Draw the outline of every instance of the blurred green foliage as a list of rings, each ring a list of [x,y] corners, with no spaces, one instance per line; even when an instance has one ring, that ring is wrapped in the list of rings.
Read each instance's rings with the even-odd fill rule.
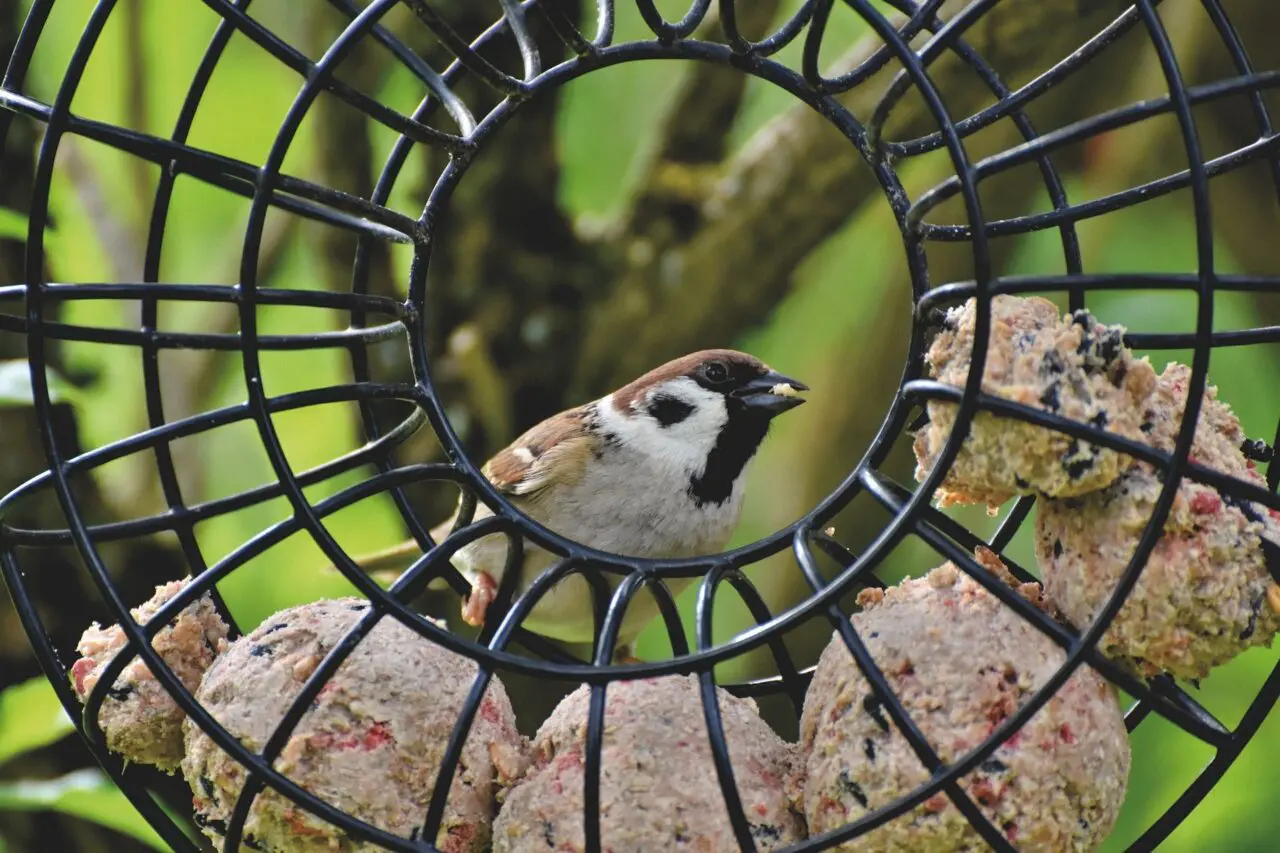
[[[15,781],[0,781],[0,811],[37,811],[52,810],[97,823],[140,840],[163,852],[169,848],[102,771],[95,767],[76,770],[54,779],[22,779]],[[0,691],[0,765],[25,753],[54,743],[71,734],[73,727],[49,683],[41,677]],[[6,849],[4,836],[0,833],[0,850]]]
[[[739,344],[795,376],[815,374],[865,332],[886,292],[901,285],[897,228],[882,208],[858,214],[796,271],[794,292]],[[673,64],[637,62],[570,83],[563,94],[558,143],[564,168],[562,202],[582,222],[618,213],[654,141],[653,129],[683,68]],[[124,124],[141,114],[152,132],[167,133],[218,18],[200,3],[150,2],[125,5],[110,19],[72,106],[80,116]],[[218,67],[190,137],[191,145],[261,163],[301,80],[243,37],[235,37]],[[1274,714],[1220,785],[1160,849],[1168,851],[1273,851],[1280,824],[1273,793],[1280,788],[1280,715]],[[185,177],[178,179],[161,262],[161,280],[234,284],[248,202]],[[1189,196],[1178,193],[1080,226],[1089,271],[1193,271],[1196,263]],[[233,574],[220,588],[246,631],[280,607],[351,591],[344,579],[315,570],[326,561],[308,536],[292,536]],[[1185,788],[1210,756],[1197,742],[1153,716],[1135,733],[1131,789],[1120,824],[1106,849],[1121,850]],[[146,428],[138,354],[130,349],[72,342],[64,348],[68,370],[98,377],[79,393],[80,429],[87,449]],[[50,210],[57,229],[45,233],[49,265],[55,281],[102,281],[105,271],[142,263],[135,246],[114,245],[86,201],[86,186],[61,169],[51,187]],[[1274,348],[1240,347],[1215,351],[1210,374],[1251,435],[1269,439],[1276,419],[1276,395],[1258,390],[1280,388],[1280,361]],[[238,423],[189,442],[204,463],[188,501],[228,495],[274,479],[254,427]],[[157,843],[97,777],[81,774],[57,781],[0,784],[0,807],[61,808]],[[144,233],[150,206],[141,202],[157,173],[104,146],[76,139],[72,154],[94,178],[91,187],[131,234]],[[323,410],[280,414],[274,422],[295,471],[341,456],[360,443],[352,407],[337,404]],[[736,545],[765,535],[779,524],[769,504],[789,486],[780,464],[785,448],[814,427],[803,410],[780,422],[757,467]],[[49,704],[50,691],[27,684],[0,697],[0,759],[65,735],[67,722]],[[1186,293],[1103,293],[1089,300],[1098,316],[1143,332],[1192,330],[1195,303]],[[51,100],[93,1],[63,0],[56,4],[30,73],[32,95]],[[1214,673],[1196,694],[1214,714],[1234,725],[1277,659],[1276,650],[1258,649]],[[268,395],[338,384],[351,379],[344,354],[264,353],[262,368]],[[331,531],[352,554],[397,542],[403,531],[388,498],[374,497],[327,519]],[[210,563],[290,514],[284,500],[274,500],[201,524],[196,533]],[[1062,249],[1056,231],[1019,237],[1008,273],[1063,273]],[[754,79],[730,139],[738,146],[788,103],[786,94]],[[318,287],[321,259],[309,247],[305,226],[286,247],[276,287]],[[337,329],[337,315],[266,306],[258,313],[261,334]],[[134,305],[102,301],[68,302],[64,321],[105,327],[135,327]],[[125,15],[141,8],[145,77],[140,103],[127,85]],[[128,494],[155,471],[151,458],[134,458],[101,469],[101,485],[110,494]],[[1217,329],[1243,328],[1264,323],[1248,294],[1219,294],[1214,305]],[[901,368],[867,351],[843,364],[841,388],[815,388],[815,393],[855,394],[868,372]],[[237,403],[245,396],[238,358],[223,360],[207,408]],[[939,560],[917,543],[895,549],[884,576],[920,575]],[[307,121],[289,151],[284,169],[305,177],[315,174],[315,125]],[[172,330],[201,330],[208,321],[204,305],[171,303],[161,307],[161,327]],[[303,43],[304,23],[282,5],[261,4],[260,17],[295,43]],[[796,596],[794,578],[757,570],[752,575],[774,605]],[[417,91],[406,73],[394,72],[378,95],[391,104],[411,103]],[[828,42],[843,49],[862,33],[852,15],[834,16]],[[412,161],[391,206],[414,215],[423,201],[412,196],[417,166]],[[748,624],[744,609],[726,604],[717,615],[717,636],[723,640]],[[315,502],[371,473],[360,469],[307,489]],[[980,532],[990,533],[998,522],[979,509],[951,511]],[[1009,551],[1026,566],[1035,566],[1027,524]],[[640,22],[622,3],[618,39],[641,36]],[[25,235],[25,223],[0,210],[0,234]],[[641,648],[652,655],[665,652],[664,638],[651,631]],[[1068,185],[1072,200],[1090,197],[1087,176]],[[1158,371],[1169,358],[1187,359],[1190,353],[1149,353]],[[376,128],[375,151],[382,157],[393,137]],[[1232,258],[1219,246],[1216,269],[1233,272]],[[783,61],[797,61],[799,44],[781,53]],[[693,590],[681,602],[688,616]]]

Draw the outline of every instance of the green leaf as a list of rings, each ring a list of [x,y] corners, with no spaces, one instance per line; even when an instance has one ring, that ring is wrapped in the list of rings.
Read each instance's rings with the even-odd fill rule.
[[[29,362],[24,359],[0,360],[0,408],[32,406],[34,398],[31,383]],[[47,369],[49,393],[50,400],[54,403],[75,403],[79,391],[64,379],[52,371]]]
[[[168,846],[103,772],[95,768],[84,768],[51,780],[24,780],[0,785],[0,809],[19,811],[55,811],[85,819],[133,837],[161,851],[169,851]]]
[[[28,230],[28,220],[26,216],[11,209],[0,207],[0,239],[9,239],[21,241],[26,241]]]
[[[73,731],[73,724],[58,700],[52,686],[42,676],[11,687],[0,693],[0,763],[20,754],[58,741]]]

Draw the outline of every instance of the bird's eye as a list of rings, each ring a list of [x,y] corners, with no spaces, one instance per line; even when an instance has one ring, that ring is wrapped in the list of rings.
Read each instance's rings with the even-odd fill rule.
[[[704,374],[708,381],[715,383],[723,382],[728,379],[729,373],[728,369],[723,363],[717,362],[711,362],[704,367]]]

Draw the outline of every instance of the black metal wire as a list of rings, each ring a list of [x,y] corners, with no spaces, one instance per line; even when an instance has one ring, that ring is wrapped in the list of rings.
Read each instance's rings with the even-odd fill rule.
[[[0,332],[26,339],[36,416],[48,426],[53,412],[44,367],[50,342],[70,339],[135,349],[141,358],[147,427],[135,435],[73,456],[44,430],[47,469],[0,500],[0,569],[41,664],[98,760],[175,850],[197,849],[146,793],[142,775],[107,752],[96,719],[107,689],[130,661],[141,657],[183,710],[248,772],[226,834],[226,849],[237,849],[253,799],[267,787],[353,836],[397,850],[434,850],[457,760],[486,690],[499,670],[589,683],[584,830],[588,849],[600,849],[599,790],[606,690],[616,680],[696,673],[713,759],[736,840],[745,851],[755,846],[733,782],[713,666],[762,645],[771,651],[778,675],[726,687],[740,696],[785,695],[798,713],[813,669],[799,670],[782,640],[787,632],[815,618],[828,620],[930,776],[929,782],[843,827],[788,848],[822,850],[876,828],[943,791],[995,850],[1013,849],[958,783],[1029,719],[1082,664],[1092,667],[1135,698],[1125,722],[1132,731],[1154,712],[1216,750],[1192,785],[1129,848],[1150,851],[1176,827],[1230,767],[1280,696],[1278,665],[1233,730],[1166,677],[1143,683],[1100,656],[1094,645],[1133,589],[1183,478],[1210,484],[1225,495],[1280,510],[1280,465],[1270,464],[1266,488],[1193,463],[1188,456],[1212,348],[1280,342],[1280,327],[1213,330],[1213,299],[1216,292],[1280,292],[1280,277],[1219,274],[1215,267],[1207,186],[1211,178],[1262,160],[1280,197],[1280,144],[1263,93],[1280,85],[1280,71],[1255,69],[1219,0],[1201,0],[1238,76],[1186,86],[1153,0],[1138,0],[1067,57],[1013,90],[963,37],[996,3],[978,0],[944,22],[938,0],[889,2],[904,18],[893,24],[867,0],[844,0],[884,43],[851,69],[825,77],[818,60],[835,0],[808,0],[758,43],[741,36],[735,0],[717,0],[724,44],[693,37],[710,14],[711,0],[693,0],[678,21],[667,21],[650,0],[635,3],[653,39],[615,44],[615,3],[596,0],[592,35],[549,0],[500,0],[502,19],[468,42],[431,0],[402,0],[455,60],[440,72],[380,23],[398,0],[327,0],[348,22],[321,59],[314,61],[247,12],[251,0],[202,0],[220,18],[168,137],[77,116],[69,108],[115,2],[97,1],[51,104],[23,91],[53,0],[34,0],[0,83],[0,140],[17,116],[44,125],[30,213],[24,284],[0,287],[0,299],[23,306],[0,316]],[[642,561],[601,553],[564,538],[520,515],[467,457],[435,390],[423,321],[436,225],[475,156],[528,99],[600,68],[643,60],[695,60],[731,66],[781,88],[825,116],[867,162],[900,225],[914,301],[914,322],[900,389],[867,452],[839,486],[798,521],[755,543],[708,559]],[[1045,426],[1151,463],[1164,472],[1163,489],[1129,564],[1098,619],[1083,633],[1070,632],[1024,601],[972,558],[973,547],[986,544],[1023,580],[1034,576],[1002,553],[1032,510],[1032,498],[1019,500],[988,543],[928,505],[979,410]],[[926,741],[837,602],[858,588],[883,585],[874,572],[906,537],[918,538],[984,586],[1066,651],[1065,664],[976,748],[946,765]],[[393,837],[310,794],[271,767],[312,699],[372,627],[387,617],[479,665],[457,720],[417,840]],[[1186,415],[1171,454],[1059,416],[981,393],[992,298],[1001,293],[1064,292],[1076,310],[1093,291],[1192,290],[1198,298],[1194,333],[1127,335],[1130,347],[1194,350]],[[171,618],[248,561],[303,531],[372,604],[309,678],[260,755],[247,751],[198,704],[148,642]],[[140,283],[50,283],[42,280],[49,191],[59,144],[66,135],[88,139],[160,166]],[[81,709],[24,578],[18,548],[49,548],[74,544],[127,641]],[[299,75],[300,88],[263,164],[241,161],[191,146],[187,138],[229,40],[239,33]],[[1075,224],[1181,189],[1190,189],[1197,236],[1195,274],[1086,274]],[[251,200],[237,286],[162,282],[160,270],[174,184],[183,174]],[[319,94],[327,92],[398,134],[368,200],[280,171],[298,129]],[[1169,113],[1178,120],[1187,169],[1088,201],[1071,203],[1051,157],[1068,146]],[[506,535],[513,562],[530,542],[559,557],[522,595],[508,570],[478,641],[465,640],[408,610],[404,602],[436,577],[465,594],[469,584],[447,563],[450,554],[481,535]],[[1022,110],[1142,26],[1163,69],[1169,93],[1040,134]],[[358,239],[350,293],[261,288],[256,280],[264,220],[270,208],[352,232]],[[245,421],[254,424],[277,481],[217,499],[189,505],[174,468],[173,441]],[[143,626],[131,619],[101,558],[100,545],[172,531],[195,579]],[[385,492],[424,553],[388,591],[361,572],[324,526],[331,513]],[[159,354],[177,348],[241,352],[247,402],[169,421],[159,379]],[[134,453],[153,459],[165,511],[143,517],[90,525],[70,481]],[[365,446],[302,472],[293,470],[271,415],[336,402],[359,404]],[[554,584],[573,574],[586,579],[598,604],[593,659],[578,661],[520,627]],[[879,470],[925,399],[957,403],[956,424],[934,468],[914,491],[896,484]],[[936,310],[972,297],[978,304],[972,372],[962,389],[924,379],[922,354]],[[378,44],[425,86],[428,93],[409,116],[338,80],[334,73],[361,41]],[[329,350],[346,352],[354,375],[350,384],[272,397],[263,390],[261,352]],[[989,240],[1052,227],[1060,230],[1066,275],[994,277]],[[673,651],[670,661],[612,665],[620,622],[633,597],[645,590],[656,597]],[[282,497],[292,514],[211,564],[193,533],[201,522]],[[1000,221],[983,216],[979,184],[1029,162],[1038,166],[1052,209]],[[1209,160],[1202,155],[1191,107],[1231,97],[1248,99],[1257,139]],[[742,569],[787,548],[814,592],[805,602],[774,614]],[[386,206],[411,151],[426,144],[449,157],[419,217],[406,216]],[[929,75],[929,65],[948,52],[972,69],[996,101],[971,115],[952,116]],[[452,482],[463,491],[463,516],[443,543],[433,542],[403,490],[425,480]],[[892,514],[880,533],[856,554],[821,529],[864,491]],[[172,332],[160,327],[161,304],[177,300],[238,307],[239,332]],[[257,330],[259,306],[321,307],[350,319],[345,330],[268,336]],[[98,328],[48,319],[54,305],[83,300],[132,300],[141,306],[138,328]],[[371,295],[371,256],[375,241],[409,243],[414,252],[405,301]],[[920,94],[938,129],[911,140],[883,140],[881,130],[895,105],[911,90]],[[897,175],[902,160],[945,149],[955,175],[911,200]],[[969,242],[975,275],[971,281],[931,283],[925,246],[937,242]],[[4,521],[13,509],[51,490],[65,513],[65,529],[24,529]],[[892,64],[899,71],[865,126],[837,99]],[[727,581],[757,624],[730,640],[714,641],[712,612]],[[399,340],[414,376],[412,383],[387,384],[370,379],[369,346]],[[1008,117],[1025,141],[974,163],[964,147],[967,137]],[[399,466],[392,451],[425,425],[445,446],[447,464]],[[700,577],[694,648],[689,647],[666,579]],[[308,500],[303,489],[368,465],[375,473],[321,501]],[[454,87],[470,76],[503,97],[479,118]],[[530,26],[544,23],[573,55],[563,60],[541,55]],[[966,224],[925,222],[941,202],[959,195]],[[518,48],[520,69],[505,69],[484,57],[499,39]],[[399,400],[407,414],[389,428],[377,425],[373,406]],[[799,38],[802,47],[798,70],[770,58]],[[840,567],[829,581],[818,570],[815,549]],[[442,106],[456,133],[428,124]],[[473,523],[477,501],[495,514]],[[918,51],[908,43],[925,32],[930,37]]]

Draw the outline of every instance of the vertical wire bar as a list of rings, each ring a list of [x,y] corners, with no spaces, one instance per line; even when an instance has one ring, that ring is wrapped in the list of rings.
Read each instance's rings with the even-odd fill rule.
[[[615,15],[614,0],[597,0],[597,32],[591,43],[597,48],[604,48],[612,45],[615,32]]]
[[[709,667],[697,672],[701,703],[716,775],[725,804],[731,827],[743,853],[755,853],[756,848],[739,793],[731,761],[714,679],[714,667]],[[713,646],[712,630],[715,593],[719,582],[728,567],[721,565],[713,568],[704,579],[700,587],[695,612],[697,649],[706,650]]]
[[[919,71],[922,72],[971,26],[981,19],[1000,0],[974,0],[970,4],[943,25],[913,58],[919,63]],[[914,83],[919,84],[909,66],[898,73],[877,105],[868,124],[874,136],[878,137],[892,110]]]
[[[177,476],[170,442],[158,442],[153,446],[163,497],[177,519],[173,528],[192,576],[202,574],[208,567],[195,534],[193,520],[182,521],[186,504]],[[171,136],[173,142],[184,146],[214,70],[235,30],[233,23],[224,19],[219,23],[194,74]],[[157,283],[164,236],[177,173],[172,162],[166,167],[162,167],[153,204],[143,268],[143,283]],[[144,394],[149,426],[154,429],[166,423],[160,381],[159,349],[154,341],[148,340],[142,344]],[[158,328],[159,300],[152,290],[142,299],[141,326],[144,333]],[[230,628],[229,639],[234,640],[242,632],[216,586],[208,590],[214,606]],[[252,0],[233,0],[239,9],[247,10]]]
[[[966,214],[974,228],[973,250],[975,281],[978,307],[970,369],[956,415],[956,422],[933,466],[916,493],[908,502],[902,514],[888,525],[886,532],[900,537],[904,526],[917,515],[938,486],[958,453],[973,416],[986,362],[990,324],[990,254],[974,171],[953,123],[940,96],[912,51],[889,22],[866,0],[847,0],[877,34],[893,50],[919,89],[930,112],[942,127],[949,155],[962,189]],[[909,257],[922,266],[925,262],[918,241],[907,240]],[[922,339],[921,323],[913,323],[913,352]],[[913,290],[928,280],[922,268],[918,277],[913,271]],[[907,376],[921,368],[915,360],[907,367]]]
[[[434,844],[442,826],[455,771],[472,728],[474,720],[494,675],[492,668],[477,661],[478,670],[469,692],[460,709],[438,769],[430,801],[422,823],[421,839]],[[508,610],[506,604],[519,579],[525,558],[522,537],[507,532],[508,549],[499,594],[495,603],[500,606],[488,616],[479,640],[491,649],[505,649],[515,624],[506,619],[497,619]]]
[[[19,93],[25,80],[31,59],[46,24],[53,5],[53,0],[34,0],[22,25],[12,53],[7,61],[3,77],[0,81],[0,90]],[[9,130],[16,113],[0,107],[0,144],[7,140]]]
[[[508,26],[515,40],[522,59],[525,83],[531,82],[541,71],[541,59],[534,39],[528,29],[522,4],[517,0],[500,0]]]
[[[602,851],[600,813],[600,790],[607,683],[591,684],[584,759],[584,840],[586,851]],[[644,575],[637,572],[627,576],[615,591],[604,619],[594,657],[594,664],[601,668],[607,667],[611,662],[626,608],[631,599],[644,583]]]
[[[802,709],[805,691],[805,684],[791,654],[787,648],[781,633],[769,639],[767,643],[788,697],[798,717]],[[722,578],[730,583],[741,598],[757,625],[766,625],[772,618],[772,613],[757,589],[741,570],[724,564],[724,571],[712,580],[717,585]]]

